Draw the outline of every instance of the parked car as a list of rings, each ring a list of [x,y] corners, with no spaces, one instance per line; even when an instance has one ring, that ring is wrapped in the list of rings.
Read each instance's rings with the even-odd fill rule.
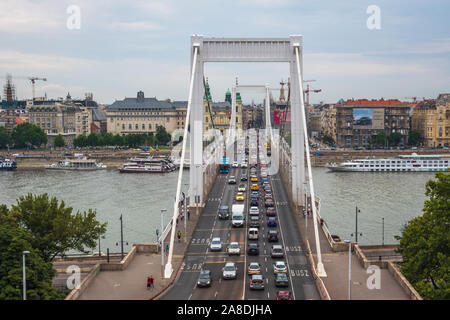
[[[201,270],[200,273],[197,283],[197,287],[207,287],[211,286],[212,279],[211,276],[211,271],[209,270]]]
[[[249,285],[250,287],[250,289],[255,290],[255,289],[264,290],[264,281],[262,275],[258,274],[254,275],[252,275],[251,280]]]
[[[251,262],[248,266],[247,272],[249,275],[260,274],[261,272],[260,264],[257,262]]]
[[[220,238],[218,237],[216,237],[212,239],[210,245],[210,250],[213,251],[221,251],[222,249],[222,243]]]
[[[222,270],[222,275],[223,279],[236,279],[237,275],[237,268],[234,262],[229,262],[227,263],[226,263]]]

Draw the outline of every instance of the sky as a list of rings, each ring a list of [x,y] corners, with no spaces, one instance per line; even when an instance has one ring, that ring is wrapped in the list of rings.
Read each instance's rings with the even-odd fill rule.
[[[250,0],[228,1],[124,0],[1,0],[0,6],[0,83],[3,87],[7,73],[12,74],[18,99],[29,99],[33,95],[28,76],[46,77],[47,81],[36,81],[36,96],[43,96],[45,92],[49,98],[65,97],[69,91],[73,98],[83,98],[86,92],[92,92],[96,101],[106,104],[128,97],[135,97],[138,90],[144,91],[146,97],[156,97],[160,99],[187,100],[189,87],[190,35],[200,34],[206,37],[286,37],[300,33],[303,37],[304,80],[316,80],[308,83],[312,89],[322,89],[320,93],[310,93],[310,103],[334,103],[341,99],[363,98],[376,99],[436,98],[439,93],[450,92],[450,24],[448,20],[449,0],[422,1],[366,0]],[[269,84],[271,88],[280,88],[279,82],[289,77],[289,65],[280,63],[211,63],[205,65],[205,74],[210,84],[213,100],[223,102],[226,90],[234,85],[236,77],[241,85]],[[73,25],[71,5],[80,9],[80,29],[68,28]],[[244,103],[263,99],[242,92]],[[374,20],[373,10],[368,12],[368,7],[374,5],[379,9],[379,20]],[[379,28],[368,28],[368,19],[370,23],[378,22]],[[273,91],[275,99],[280,92]]]

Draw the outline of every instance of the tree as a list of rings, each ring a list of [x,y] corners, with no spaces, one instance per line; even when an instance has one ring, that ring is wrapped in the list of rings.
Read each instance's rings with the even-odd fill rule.
[[[55,273],[51,262],[45,262],[38,249],[33,248],[29,241],[31,236],[26,232],[8,223],[0,222],[0,300],[22,300],[22,251],[29,251],[30,253],[26,255],[26,263],[27,299],[34,300],[48,300],[63,299],[66,295],[51,287],[53,277]]]
[[[25,147],[30,144],[34,146],[39,146],[47,143],[47,137],[45,133],[41,128],[30,123],[23,123],[16,126],[13,130],[11,135],[14,142],[17,147],[21,148]]]
[[[86,252],[85,247],[94,249],[100,236],[106,232],[106,223],[101,224],[96,218],[96,211],[91,209],[87,212],[72,214],[73,207],[66,207],[64,201],[59,202],[55,197],[50,199],[48,194],[44,194],[35,196],[31,194],[20,197],[17,201],[17,205],[13,205],[10,211],[11,218],[16,221],[18,227],[23,230],[31,234],[30,242],[33,248],[38,249],[42,254],[43,259],[48,262],[53,260],[56,255],[63,255],[69,250],[76,250],[82,252]]]
[[[89,134],[87,138],[87,145],[90,146],[97,146],[101,145],[101,137],[98,133],[94,132],[90,134]]]
[[[384,131],[380,131],[382,132],[377,133],[376,138],[376,144],[378,145],[382,145],[384,146],[387,140],[387,136],[385,132]]]
[[[156,132],[156,140],[159,145],[167,145],[168,141],[169,143],[171,139],[171,135],[167,133],[166,129],[162,126],[158,126]]]
[[[110,133],[106,133],[101,136],[101,140],[102,140],[101,144],[105,146],[113,146],[114,144],[114,136]]]
[[[74,147],[86,147],[87,145],[87,139],[86,135],[82,134],[78,136],[73,140]]]
[[[1,126],[0,129],[0,148],[6,148],[7,145],[9,145],[11,141],[11,137],[10,136],[7,132],[5,128],[6,127]]]
[[[54,147],[65,147],[66,144],[64,139],[61,134],[58,134],[55,138],[54,143]]]
[[[408,144],[411,146],[416,146],[421,142],[422,138],[420,131],[415,130],[411,130],[409,133]]]
[[[431,180],[426,183],[426,190],[425,194],[430,198],[424,202],[423,215],[412,219],[404,228],[401,236],[397,237],[400,242],[399,250],[403,258],[401,269],[404,275],[421,295],[425,299],[450,299],[450,210],[450,173],[438,172],[435,176],[437,180]]]
[[[322,139],[322,141],[326,144],[330,146],[332,146],[336,143],[335,142],[331,136],[325,135]]]
[[[123,146],[125,144],[125,140],[124,140],[123,136],[122,136],[118,134],[116,134],[115,136],[114,134],[113,141],[113,145],[119,146]]]
[[[393,132],[389,137],[389,141],[391,145],[396,146],[399,144],[402,138],[402,137],[401,133],[397,132]]]

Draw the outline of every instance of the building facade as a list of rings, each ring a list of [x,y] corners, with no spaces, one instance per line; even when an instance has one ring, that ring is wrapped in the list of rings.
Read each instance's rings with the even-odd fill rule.
[[[440,94],[436,100],[427,100],[419,102],[414,108],[411,120],[411,130],[420,131],[424,146],[429,147],[450,147],[450,94],[446,94]]]
[[[335,143],[337,140],[336,118],[337,110],[335,106],[336,105],[328,105],[328,107],[324,109],[322,114],[321,121],[321,136],[328,136],[332,138]]]
[[[371,100],[362,99],[342,101],[336,105],[336,141],[338,146],[343,147],[370,147],[376,145],[376,137],[379,132],[385,132],[388,137],[395,132],[401,134],[400,145],[405,145],[407,144],[410,127],[410,109],[409,104],[396,100]]]
[[[122,135],[129,134],[156,133],[157,126],[163,126],[171,136],[175,131],[184,129],[187,106],[187,101],[182,101],[158,100],[155,98],[144,98],[144,92],[139,91],[136,98],[126,98],[123,100],[115,101],[106,111],[107,132],[113,134],[118,134]]]

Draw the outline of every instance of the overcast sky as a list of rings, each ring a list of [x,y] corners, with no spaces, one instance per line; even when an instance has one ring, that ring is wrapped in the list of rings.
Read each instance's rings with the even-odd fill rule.
[[[304,47],[304,79],[316,79],[309,85],[323,92],[311,94],[311,102],[335,102],[341,98],[390,98],[421,97],[434,98],[441,92],[450,92],[450,2],[446,0],[427,1],[421,0],[398,1],[274,0],[205,1],[84,0],[0,0],[0,84],[4,86],[6,73],[11,73],[20,99],[31,98],[32,92],[29,81],[19,78],[29,76],[48,77],[48,82],[37,82],[35,95],[53,98],[64,96],[69,92],[74,97],[84,97],[84,92],[92,92],[98,102],[108,104],[125,97],[133,97],[142,89],[147,97],[155,96],[159,99],[187,100],[189,84],[189,47],[191,34],[201,34],[207,37],[287,37],[293,34],[302,34]],[[205,72],[210,84],[214,101],[224,100],[225,91],[232,87],[237,76],[240,84],[269,84],[274,88],[289,77],[287,64],[217,64],[205,65]],[[77,5],[81,11],[80,29],[67,29],[67,7]],[[369,4],[380,7],[381,29],[370,30],[367,26]],[[253,98],[242,93],[243,100],[248,102]]]

